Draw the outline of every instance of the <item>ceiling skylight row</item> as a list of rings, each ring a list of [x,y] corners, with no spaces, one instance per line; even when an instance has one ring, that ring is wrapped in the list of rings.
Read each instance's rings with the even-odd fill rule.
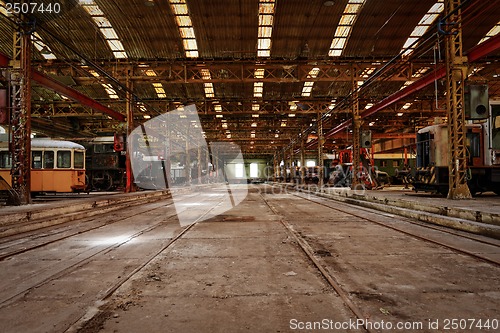
[[[213,83],[209,82],[205,83],[204,84],[204,89],[205,97],[208,98],[213,98],[215,97],[215,93],[213,85]],[[207,69],[201,69],[201,75],[203,80],[211,80],[211,74],[209,70]]]
[[[94,0],[79,0],[79,4],[87,11],[94,21],[107,42],[112,51],[115,58],[120,59],[128,58],[123,45],[116,32],[113,28],[109,20],[105,16]]]
[[[199,57],[197,42],[191,18],[190,17],[188,8],[185,0],[169,0],[169,2],[177,24],[182,41],[186,58],[195,58]]]
[[[154,88],[158,98],[167,98],[166,93],[161,82],[153,82],[152,84]],[[147,70],[142,70],[143,74],[150,77],[155,77],[158,75],[157,74],[154,70],[150,69],[145,69]]]
[[[275,10],[275,0],[259,0],[259,15],[258,38],[257,52],[258,57],[269,57],[271,48],[271,38],[273,26]]]
[[[314,82],[312,81],[305,81],[304,84],[302,91],[302,95],[303,97],[307,97],[311,96],[312,91],[314,84]],[[308,72],[307,78],[315,78],[318,76],[320,69],[315,67]]]
[[[421,38],[431,27],[435,26],[435,22],[444,9],[444,0],[438,0],[429,10],[422,18],[412,32],[402,48],[403,56],[406,56],[413,52],[418,43],[414,44],[410,49],[410,46]]]
[[[257,52],[257,57],[270,57],[271,46],[272,44],[271,38],[274,20],[275,8],[276,0],[259,0],[258,19],[258,29]],[[253,94],[254,98],[263,98],[263,89],[264,83],[260,81],[261,82],[254,82],[254,87]],[[254,78],[259,79],[263,79],[266,71],[262,68],[257,68],[254,72]],[[259,104],[252,104],[252,111],[258,111],[260,107]]]
[[[347,4],[341,17],[340,21],[333,38],[330,48],[329,52],[329,56],[341,56],[345,48],[347,41],[350,36],[352,28],[362,7],[366,0],[349,0]]]

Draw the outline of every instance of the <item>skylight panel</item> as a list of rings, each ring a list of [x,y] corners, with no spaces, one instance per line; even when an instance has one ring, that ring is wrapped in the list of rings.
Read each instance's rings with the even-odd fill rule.
[[[429,10],[422,18],[412,32],[409,37],[406,41],[401,51],[403,54],[403,56],[406,56],[413,52],[418,43],[417,43],[412,46],[411,45],[416,42],[432,27],[439,16],[444,9],[444,0],[438,0]]]
[[[201,73],[202,79],[207,80],[211,79],[211,75],[209,70],[207,69],[201,69]]]
[[[181,38],[193,38],[194,40],[195,36],[194,29],[191,27],[183,27],[179,28]]]
[[[500,20],[479,42],[478,44],[480,44],[492,37],[493,37],[500,33]]]
[[[172,4],[172,9],[175,15],[188,15],[188,9],[186,4],[185,3],[183,4]]]
[[[274,19],[273,15],[259,15],[259,26],[272,26],[273,24],[273,19]]]
[[[261,26],[263,27],[259,27],[259,36],[264,37],[266,37],[270,39],[272,32],[272,27],[266,26]]]
[[[199,54],[197,50],[193,51],[194,50],[187,50],[189,51],[185,51],[185,53],[186,57],[191,58],[195,58],[199,57]]]
[[[258,79],[263,79],[264,77],[265,70],[263,69],[256,69],[254,73],[254,77]]]
[[[57,58],[53,53],[51,49],[44,43],[40,35],[36,32],[34,32],[32,38],[32,40],[34,45],[45,59],[49,60],[50,59],[57,59]]]
[[[188,27],[192,26],[192,22],[189,16],[176,16],[176,21],[179,27]]]
[[[345,14],[355,14],[360,10],[361,6],[361,4],[358,4],[348,3],[346,6],[344,13]]]
[[[118,35],[112,26],[110,21],[106,18],[103,12],[93,0],[80,0],[79,2],[83,9],[90,15],[108,44],[115,58],[120,59],[129,58]]]
[[[115,40],[119,39],[118,36],[113,28],[101,28],[100,30],[101,32],[107,40],[113,39]]]
[[[353,26],[361,10],[365,0],[348,0],[347,4],[342,15],[332,41],[329,52],[329,56],[336,57],[341,56],[344,50],[346,44],[351,32]]]

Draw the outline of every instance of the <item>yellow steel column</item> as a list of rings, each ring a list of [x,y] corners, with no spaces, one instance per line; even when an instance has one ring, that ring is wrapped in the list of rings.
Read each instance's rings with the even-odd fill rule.
[[[464,95],[464,82],[467,77],[467,58],[463,56],[462,41],[461,10],[457,7],[461,4],[461,0],[445,0],[445,14],[448,18],[449,23],[446,27],[445,45],[446,47],[446,72],[448,127],[448,142],[450,154],[449,161],[449,186],[448,199],[464,199],[471,198],[471,194],[467,184],[466,173],[467,166],[466,151],[466,139],[465,114],[463,105]]]

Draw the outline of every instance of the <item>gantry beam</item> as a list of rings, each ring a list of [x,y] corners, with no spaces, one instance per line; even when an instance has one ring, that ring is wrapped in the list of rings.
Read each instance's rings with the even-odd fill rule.
[[[64,85],[56,80],[38,71],[31,69],[31,76],[32,80],[38,83],[46,88],[53,90],[63,95],[97,111],[102,112],[108,115],[114,119],[121,121],[125,121],[125,117],[124,115],[109,108],[89,97],[85,95],[74,89]],[[7,67],[10,59],[4,54],[0,52],[0,67]]]
[[[242,61],[215,60],[202,62],[190,61],[163,62],[159,61],[129,62],[117,62],[100,63],[102,69],[121,82],[126,82],[128,71],[132,69],[130,79],[135,82],[190,83],[206,83],[275,82],[303,82],[307,81],[322,82],[350,82],[353,75],[356,80],[365,80],[374,72],[384,66],[388,59],[374,59],[373,61],[359,60],[354,59],[340,62],[333,62],[329,60],[289,61],[268,61],[261,63]],[[96,84],[96,78],[87,72],[89,68],[78,63],[70,66],[67,62],[60,62],[54,61],[50,65],[40,62],[40,68],[46,66],[49,73],[56,75],[71,76],[79,85]],[[419,68],[432,66],[429,61],[419,61],[421,62],[410,63],[393,72],[389,76],[385,76],[380,80],[403,81],[413,80],[413,76]],[[313,79],[309,73],[314,68],[319,69],[318,75]],[[260,73],[256,75],[256,69]]]

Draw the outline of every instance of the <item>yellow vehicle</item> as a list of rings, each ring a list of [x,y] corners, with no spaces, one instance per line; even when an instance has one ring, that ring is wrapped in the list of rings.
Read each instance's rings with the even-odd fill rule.
[[[48,193],[46,192],[58,193],[79,192],[84,191],[86,187],[85,170],[85,148],[81,145],[68,141],[48,139],[40,138],[42,139],[32,139],[31,146],[31,192],[40,193]],[[0,176],[11,186],[11,175],[12,161],[7,142],[0,142]]]

